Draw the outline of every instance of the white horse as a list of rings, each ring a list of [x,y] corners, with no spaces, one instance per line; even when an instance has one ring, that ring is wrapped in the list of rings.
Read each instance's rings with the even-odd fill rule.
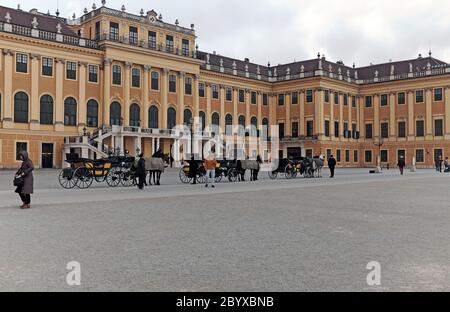
[[[150,174],[149,180],[149,184],[152,185],[152,176],[153,178],[153,184],[156,185],[160,185],[160,182],[161,176],[165,169],[165,165],[163,159],[159,158],[146,158],[145,161],[145,165],[146,169]]]

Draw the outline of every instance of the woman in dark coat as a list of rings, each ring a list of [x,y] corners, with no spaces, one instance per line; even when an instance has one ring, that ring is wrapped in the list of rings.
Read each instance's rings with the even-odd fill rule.
[[[19,154],[19,158],[22,162],[20,169],[16,173],[16,177],[23,177],[24,181],[24,185],[18,186],[15,192],[18,193],[23,203],[20,207],[22,209],[31,209],[31,194],[33,194],[34,189],[33,185],[34,183],[34,179],[33,174],[34,166],[32,162],[29,158],[27,151],[20,151]]]
[[[197,184],[197,175],[198,165],[197,161],[196,161],[194,156],[192,154],[191,160],[187,163],[189,163],[189,176],[193,181],[192,185],[193,184]]]
[[[141,191],[144,187],[144,184],[146,176],[146,170],[145,163],[144,154],[140,154],[139,156],[139,160],[137,164],[137,168],[136,173],[138,180],[138,186]]]

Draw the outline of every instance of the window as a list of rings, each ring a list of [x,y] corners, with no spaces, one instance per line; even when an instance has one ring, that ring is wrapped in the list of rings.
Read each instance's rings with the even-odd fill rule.
[[[345,162],[349,163],[350,161],[350,150],[345,150]]]
[[[337,162],[341,162],[341,151],[342,150],[338,149],[336,151],[336,160]]]
[[[54,59],[50,58],[43,57],[42,60],[42,75],[45,76],[49,76],[49,77],[53,76],[53,60]]]
[[[382,94],[381,97],[381,104],[382,108],[384,106],[388,106],[388,95],[386,94]]]
[[[212,85],[211,90],[212,88],[212,98],[215,99],[219,99],[219,90],[217,85]]]
[[[244,103],[245,101],[245,91],[243,90],[239,90],[239,102]]]
[[[29,107],[28,103],[29,99],[27,94],[23,92],[19,92],[15,94],[14,99],[14,122],[19,123],[28,123],[28,113]]]
[[[176,76],[174,75],[169,75],[169,92],[171,92],[175,93],[176,91]]]
[[[158,129],[159,127],[159,123],[158,118],[159,112],[158,108],[154,105],[152,105],[149,109],[149,128],[152,129]]]
[[[27,152],[28,150],[28,143],[26,142],[16,142],[16,159],[17,161],[21,161],[21,159],[19,157],[20,152],[24,151]]]
[[[152,72],[151,75],[151,89],[154,90],[159,90],[159,73],[157,72]]]
[[[359,160],[358,153],[358,150],[354,150],[353,156],[353,160],[356,164]]]
[[[380,156],[381,162],[387,163],[388,161],[388,150],[381,150],[380,152]]]
[[[324,101],[327,103],[329,103],[330,97],[330,92],[329,90],[325,90],[324,93]]]
[[[201,129],[203,132],[206,127],[206,114],[202,111],[199,112],[199,116],[201,123]]]
[[[365,135],[366,139],[372,139],[373,137],[373,128],[372,124],[366,124],[365,127]]]
[[[266,106],[268,105],[268,94],[263,94],[263,105]]]
[[[298,92],[294,92],[293,91],[292,96],[291,104],[294,105],[298,104]]]
[[[312,103],[314,99],[313,92],[313,90],[306,90],[306,102],[308,103]]]
[[[174,51],[174,40],[173,36],[169,35],[166,35],[166,52],[168,52],[173,53]]]
[[[344,129],[343,134],[344,138],[349,138],[348,131],[348,122],[344,122],[343,127],[344,125]]]
[[[130,26],[129,29],[129,43],[133,45],[138,45],[138,28],[136,27]]]
[[[297,138],[299,135],[299,123],[297,122],[292,122],[292,137]]]
[[[116,85],[121,85],[121,67],[118,65],[114,65],[113,68],[112,73],[113,71],[113,84]]]
[[[134,127],[140,127],[140,109],[139,105],[134,103],[134,104],[131,105],[129,109],[130,110],[129,121],[129,126]]]
[[[114,125],[119,126],[122,124],[121,119],[121,105],[117,102],[113,102],[110,107],[110,125],[112,126]]]
[[[417,120],[416,123],[416,136],[419,137],[424,137],[424,121],[422,120]]]
[[[251,104],[256,105],[257,103],[257,93],[253,91],[251,93]]]
[[[418,163],[423,163],[425,162],[424,153],[424,149],[416,149],[415,154],[417,164]]]
[[[434,121],[435,131],[435,136],[443,136],[443,120],[441,119],[437,119]]]
[[[110,40],[115,41],[119,41],[119,25],[118,23],[110,22]]]
[[[283,94],[279,94],[278,97],[278,104],[279,106],[283,106],[285,103],[285,95]]]
[[[285,135],[285,124],[283,123],[279,123],[279,137],[280,139],[284,139]]]
[[[183,121],[184,125],[188,126],[191,122],[192,117],[192,113],[190,109],[185,109],[184,112],[183,117]]]
[[[151,49],[156,49],[157,45],[157,43],[156,32],[150,31],[148,33],[148,47]]]
[[[101,25],[100,21],[99,21],[95,23],[95,35],[94,40],[100,40],[101,26]]]
[[[365,107],[368,108],[372,107],[372,96],[365,96]]]
[[[183,39],[182,42],[182,52],[183,56],[187,56],[188,57],[190,53],[190,51],[189,40]]]
[[[356,139],[358,139],[357,128],[357,127],[356,123],[352,123],[352,129],[351,138]]]
[[[355,108],[356,108],[357,104],[356,106],[356,96],[352,96],[352,107]]]
[[[53,112],[54,102],[52,97],[48,95],[43,95],[40,100],[40,124],[45,125],[52,125],[53,123]]]
[[[89,73],[89,82],[96,83],[98,82],[98,73],[99,67],[95,65],[89,65],[88,69]]]
[[[245,116],[241,115],[238,118],[239,131],[239,135],[242,136],[244,135],[244,128],[245,130],[246,121]]]
[[[329,120],[325,120],[324,125],[325,135],[326,137],[330,137],[330,122]]]
[[[190,77],[186,77],[185,80],[185,94],[188,95],[192,95],[192,78]]]
[[[334,124],[334,136],[337,138],[341,137],[340,136],[340,123],[337,121],[335,121]]]
[[[226,90],[226,101],[232,101],[232,88],[227,87]]]
[[[27,73],[28,71],[28,55],[20,53],[17,53],[16,56],[16,72],[21,73]]]
[[[93,128],[97,128],[98,126],[98,102],[92,99],[88,101],[87,106],[87,126]]]
[[[418,90],[420,91],[416,91],[416,103],[423,103],[424,101],[424,91],[422,90]]]
[[[199,96],[201,97],[205,97],[205,85],[203,83],[199,83]]]
[[[314,123],[311,119],[310,121],[307,121],[307,137],[312,137],[314,134]]]
[[[381,137],[384,138],[389,138],[389,124],[387,122],[383,122],[382,124],[381,122]]]
[[[372,163],[372,151],[370,150],[366,150],[365,153],[365,162],[368,163]]]
[[[402,105],[406,104],[406,94],[403,92],[401,92],[397,94],[397,97],[398,105]]]
[[[168,112],[167,114],[168,118],[167,121],[167,125],[168,129],[173,129],[176,125],[176,112],[174,108],[168,108]]]
[[[348,95],[345,94],[343,97],[344,99],[344,106],[348,106]]]
[[[132,87],[139,88],[140,88],[141,73],[140,69],[136,68],[133,68],[132,71]]]
[[[266,139],[268,138],[268,134],[269,122],[267,118],[263,118],[262,123],[262,136],[265,140]]]
[[[64,102],[64,125],[69,126],[76,126],[77,124],[77,103],[75,99],[71,97],[68,97]]]
[[[76,62],[68,61],[66,65],[66,78],[70,80],[76,80],[77,78],[77,64]]]
[[[336,92],[334,94],[334,103],[337,105],[341,104],[340,103],[339,98],[339,94],[340,93]]]
[[[443,99],[443,89],[441,88],[438,88],[434,89],[434,100],[435,102],[442,101]]]
[[[406,123],[405,121],[402,121],[398,122],[398,137],[401,138],[405,138],[406,136]]]
[[[225,124],[226,128],[225,130],[227,135],[232,135],[233,129],[232,130],[233,123],[233,119],[232,115],[228,114],[227,114],[225,118]]]

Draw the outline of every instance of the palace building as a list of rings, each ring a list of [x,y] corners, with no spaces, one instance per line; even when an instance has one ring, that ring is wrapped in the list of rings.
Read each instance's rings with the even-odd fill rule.
[[[399,156],[404,156],[409,166],[415,161],[418,167],[431,167],[436,157],[450,155],[450,65],[429,55],[407,60],[363,67],[347,66],[342,62],[332,62],[319,55],[314,59],[276,66],[252,63],[248,58],[240,60],[197,50],[194,24],[187,27],[165,22],[160,14],[153,11],[130,14],[124,6],[120,10],[110,9],[103,0],[101,6],[85,9],[81,17],[68,19],[35,10],[29,12],[0,6],[0,168],[13,168],[19,165],[17,154],[20,150],[27,150],[38,168],[53,168],[63,166],[65,154],[76,151],[86,158],[105,157],[108,150],[123,152],[127,149],[133,156],[139,150],[148,156],[160,147],[167,155],[174,143],[172,128],[176,125],[189,123],[193,117],[201,117],[201,131],[215,125],[225,130],[228,125],[254,126],[261,130],[270,125],[279,125],[279,133],[267,136],[280,135],[279,153],[281,157],[334,154],[341,167],[375,167],[379,155],[383,164],[396,165]],[[247,154],[254,158],[256,152],[248,150]],[[261,135],[260,130],[247,135]]]

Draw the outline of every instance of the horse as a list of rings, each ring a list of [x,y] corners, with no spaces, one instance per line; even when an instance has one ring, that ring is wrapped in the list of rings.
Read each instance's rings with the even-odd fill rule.
[[[153,179],[153,184],[156,185],[160,185],[160,182],[161,176],[165,169],[165,165],[163,159],[161,158],[151,157],[153,158],[149,158],[145,159],[145,165],[146,169],[150,174],[149,181],[149,185],[152,185],[152,177]]]
[[[324,161],[318,157],[314,158],[306,158],[300,161],[301,165],[301,174],[303,174],[305,178],[315,178],[313,177],[321,178],[322,176],[322,170],[324,165]]]
[[[316,172],[316,177],[318,178],[322,178],[322,170],[324,166],[324,160],[319,157],[317,157],[312,159],[312,163],[314,171],[315,174]]]
[[[251,170],[250,181],[253,181],[255,176],[255,171],[259,170],[260,165],[259,164],[257,160],[241,160],[241,168],[245,175],[245,170]]]

